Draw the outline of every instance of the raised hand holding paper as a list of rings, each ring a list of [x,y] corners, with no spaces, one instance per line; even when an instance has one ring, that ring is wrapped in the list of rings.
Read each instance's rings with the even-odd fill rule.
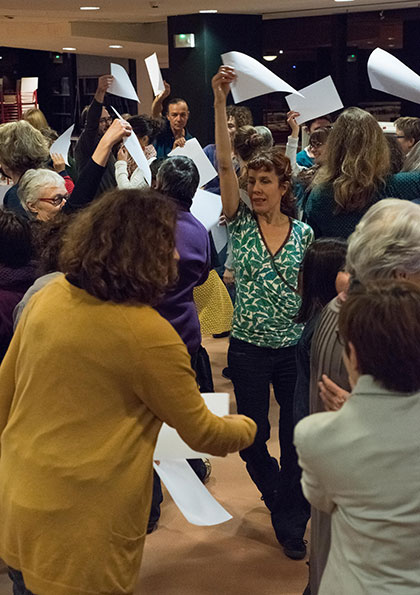
[[[165,485],[168,491],[181,512],[190,523],[201,526],[210,526],[219,524],[231,519],[232,517],[213,497],[198,478],[186,460],[172,460],[170,461],[161,461],[159,465],[154,464],[154,468]]]
[[[50,155],[57,153],[63,155],[66,164],[69,165],[68,158],[68,153],[70,148],[71,140],[71,136],[73,132],[75,124],[73,124],[51,145],[50,150]]]
[[[310,120],[315,119],[343,108],[342,102],[332,79],[330,75],[300,90],[301,96],[294,94],[289,95],[285,97],[290,109],[301,114],[295,119],[299,125]]]
[[[236,75],[236,79],[231,85],[232,96],[235,103],[237,103],[262,95],[278,91],[283,91],[300,95],[295,89],[255,59],[247,55],[240,52],[232,51],[221,55],[223,64],[234,68]]]
[[[192,159],[197,167],[200,177],[199,186],[203,186],[213,179],[217,176],[217,172],[203,150],[199,142],[195,137],[186,141],[184,147],[177,147],[170,152],[168,156],[176,156],[183,155]]]
[[[151,185],[152,174],[151,173],[150,167],[143,150],[138,139],[133,132],[129,137],[125,137],[123,143],[129,153],[143,173],[149,185]],[[121,116],[113,106],[110,106],[116,115],[120,120],[124,120]]]
[[[117,64],[111,63],[111,75],[113,76],[113,80],[111,84],[108,89],[109,93],[132,100],[136,101],[140,103],[139,99],[131,81],[125,69],[121,65]]]
[[[390,94],[416,103],[420,103],[420,76],[391,54],[377,47],[371,54],[368,61],[368,75],[372,88],[385,92]]]
[[[150,57],[145,58],[145,62],[148,72],[149,76],[152,86],[155,97],[165,90],[165,88],[161,72],[158,61],[157,54],[153,53]]]

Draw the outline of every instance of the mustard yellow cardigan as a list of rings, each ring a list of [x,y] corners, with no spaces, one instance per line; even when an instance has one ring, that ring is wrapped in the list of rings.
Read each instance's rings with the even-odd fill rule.
[[[101,301],[59,277],[34,296],[25,309],[0,371],[0,555],[8,565],[22,571],[27,588],[38,595],[128,594],[133,592],[141,559],[151,499],[152,477],[152,458],[157,437],[162,421],[174,427],[192,448],[221,456],[248,446],[255,436],[255,423],[241,416],[218,418],[208,411],[198,391],[186,348],[169,323],[149,306],[123,305]]]

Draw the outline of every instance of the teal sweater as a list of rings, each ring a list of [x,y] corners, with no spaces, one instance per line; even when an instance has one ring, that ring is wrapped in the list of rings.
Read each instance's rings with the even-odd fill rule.
[[[336,213],[336,205],[334,198],[332,182],[315,186],[309,195],[305,210],[305,217],[307,222],[313,229],[316,237],[341,237],[346,238],[353,232],[355,227],[371,205],[384,198],[397,198],[409,200],[420,199],[420,171],[402,172],[389,176],[384,187],[374,195],[368,205],[359,211],[347,212],[343,211]]]

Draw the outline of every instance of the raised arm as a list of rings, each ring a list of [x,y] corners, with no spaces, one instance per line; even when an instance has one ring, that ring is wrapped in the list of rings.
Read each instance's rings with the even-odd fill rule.
[[[216,150],[222,202],[223,206],[223,212],[229,219],[234,217],[238,209],[240,197],[238,181],[232,161],[231,150],[231,143],[227,126],[226,105],[226,98],[230,91],[230,83],[234,81],[235,75],[233,68],[226,66],[220,66],[218,73],[212,78],[212,85],[214,96],[215,124],[215,132]]]
[[[157,119],[162,117],[163,105],[163,101],[170,95],[171,89],[170,85],[165,81],[164,82],[165,89],[158,95],[157,95],[153,101],[151,111],[153,118]]]
[[[293,175],[298,175],[301,170],[305,168],[297,164],[296,157],[298,144],[298,140],[300,128],[299,124],[296,122],[296,118],[300,115],[298,112],[293,111],[289,111],[287,115],[287,122],[291,129],[291,135],[288,137],[285,154],[290,159],[292,171]]]
[[[123,120],[116,119],[108,129],[99,142],[92,156],[80,173],[79,177],[72,193],[62,210],[69,211],[80,208],[91,202],[95,196],[113,146],[125,137],[130,135],[132,129],[129,123]]]

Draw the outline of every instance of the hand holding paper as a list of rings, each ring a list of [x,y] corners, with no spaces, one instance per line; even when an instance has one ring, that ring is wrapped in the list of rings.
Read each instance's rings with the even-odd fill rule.
[[[152,177],[150,167],[143,150],[138,139],[135,134],[132,134],[124,139],[124,144],[131,156],[134,160],[143,173],[149,185],[151,185],[151,181]],[[113,106],[111,106],[112,109],[117,116],[119,120],[125,122],[121,116]]]
[[[169,153],[169,156],[174,156],[183,155],[192,159],[197,167],[200,177],[199,186],[203,186],[213,179],[217,176],[217,172],[210,161],[196,138],[189,139],[187,142],[183,137],[177,140],[184,141],[183,146],[178,146]]]
[[[240,52],[233,51],[221,55],[223,64],[232,67],[236,74],[236,79],[232,82],[231,87],[232,94],[235,104],[258,96],[277,91],[285,91],[301,95],[299,92],[255,59]]]
[[[50,150],[50,155],[55,154],[59,154],[63,155],[65,163],[69,166],[68,159],[68,155],[71,143],[71,138],[75,125],[73,124],[51,145]]]
[[[420,76],[391,54],[377,47],[371,54],[368,61],[368,75],[372,88],[385,92],[390,94],[416,103],[420,103]]]

